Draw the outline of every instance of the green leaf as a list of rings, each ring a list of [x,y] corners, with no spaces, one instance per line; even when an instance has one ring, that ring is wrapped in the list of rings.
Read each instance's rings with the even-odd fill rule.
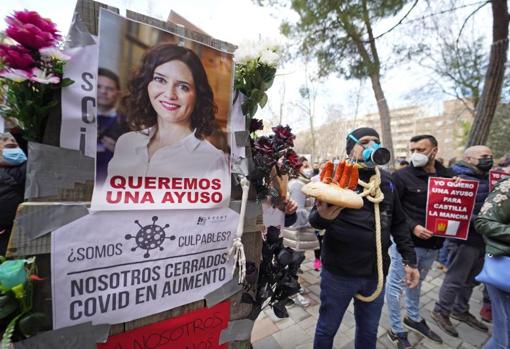
[[[19,320],[18,325],[19,330],[25,337],[29,337],[35,335],[40,332],[46,330],[50,329],[49,320],[45,313],[37,312],[35,313],[30,313],[25,316]]]
[[[0,296],[0,319],[4,319],[8,317],[14,313],[18,308],[18,303],[14,297],[12,292],[8,292],[7,294]]]
[[[64,78],[61,83],[61,86],[64,87],[70,86],[70,85],[74,83],[74,80],[73,80],[69,78]]]
[[[259,108],[264,108],[264,107],[266,104],[268,100],[267,94],[263,92],[262,95],[262,99],[261,97],[258,103],[258,105],[261,107]]]

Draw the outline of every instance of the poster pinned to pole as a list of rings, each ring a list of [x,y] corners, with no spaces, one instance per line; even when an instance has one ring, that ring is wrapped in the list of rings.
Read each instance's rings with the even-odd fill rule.
[[[106,10],[101,10],[99,29],[99,79],[103,76],[104,84],[98,84],[98,124],[95,185],[91,206],[92,211],[117,210],[202,209],[228,206],[230,198],[230,157],[228,117],[231,108],[233,79],[233,55],[173,33],[119,16]]]
[[[151,315],[202,299],[208,294],[232,279],[233,261],[227,254],[232,246],[239,217],[238,213],[228,208],[217,208],[205,210],[170,210],[97,212],[83,217],[52,232],[51,256],[53,316],[54,329],[91,321],[95,324],[116,324]]]
[[[470,222],[474,207],[478,186],[478,181],[468,180],[462,180],[457,183],[454,179],[437,177],[429,177],[427,203],[426,228],[431,231],[437,236],[466,240],[468,236]]]

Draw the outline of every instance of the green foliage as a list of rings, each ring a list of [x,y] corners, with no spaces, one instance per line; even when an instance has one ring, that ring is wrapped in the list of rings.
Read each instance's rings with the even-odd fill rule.
[[[263,108],[266,104],[268,99],[266,91],[272,86],[276,72],[276,67],[261,63],[258,59],[248,61],[246,64],[237,64],[236,68],[234,86],[235,89],[243,93],[247,98],[242,106],[242,113],[251,119],[257,111],[258,107]]]
[[[316,57],[319,65],[319,76],[325,76],[331,73],[336,73],[347,78],[364,78],[375,72],[379,71],[380,63],[376,53],[370,46],[370,35],[373,25],[382,19],[396,15],[408,2],[408,0],[346,0],[342,1],[320,0],[292,0],[290,6],[299,16],[299,21],[294,24],[284,22],[281,26],[281,31],[284,35],[297,39],[301,42],[300,54],[307,56],[312,55]],[[275,0],[258,0],[259,4],[275,5]],[[282,5],[282,1],[277,2]]]

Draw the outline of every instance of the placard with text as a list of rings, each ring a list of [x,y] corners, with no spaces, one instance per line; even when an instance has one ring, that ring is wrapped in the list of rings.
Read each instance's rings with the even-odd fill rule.
[[[203,308],[177,317],[162,321],[109,337],[106,343],[97,345],[97,349],[139,349],[143,348],[172,349],[225,349],[229,346],[227,343],[220,345],[219,342],[221,331],[228,327],[228,323],[230,316],[230,302],[226,301],[209,308]]]
[[[508,177],[510,177],[510,174],[501,170],[493,170],[489,171],[489,191],[493,192],[494,187],[498,181],[499,182],[502,179]]]
[[[426,228],[431,231],[437,236],[466,240],[468,236],[470,221],[474,207],[476,195],[478,187],[478,182],[470,180],[462,180],[457,182],[453,179],[437,177],[429,177],[428,187],[426,223]]]
[[[201,209],[229,206],[231,186],[230,152],[228,132],[228,122],[232,98],[234,65],[232,54],[168,31],[126,18],[102,9],[99,20],[99,65],[97,95],[97,140],[95,185],[91,205],[92,211],[120,210]]]
[[[228,208],[219,208],[206,210],[122,211],[99,212],[85,216],[52,232],[51,271],[54,329],[91,321],[95,324],[113,324],[125,322],[154,314],[202,299],[209,293],[220,287],[232,278],[233,260],[229,255],[239,218],[238,213]]]

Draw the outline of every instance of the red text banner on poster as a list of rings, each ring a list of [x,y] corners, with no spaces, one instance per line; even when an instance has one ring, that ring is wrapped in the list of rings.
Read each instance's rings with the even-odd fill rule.
[[[427,211],[426,220],[426,228],[434,233],[434,235],[466,240],[468,235],[470,220],[473,211],[478,185],[478,181],[466,180],[462,180],[456,183],[454,179],[435,177],[430,177],[428,184]]]
[[[219,345],[219,340],[220,334],[223,329],[227,328],[230,314],[230,302],[226,301],[210,308],[204,308],[173,318],[109,337],[106,343],[97,345],[97,349],[150,349],[154,348],[161,349],[220,349],[227,348],[227,344]]]
[[[510,177],[510,174],[500,170],[491,170],[489,173],[489,190],[492,191],[497,182],[504,178],[509,177]]]

